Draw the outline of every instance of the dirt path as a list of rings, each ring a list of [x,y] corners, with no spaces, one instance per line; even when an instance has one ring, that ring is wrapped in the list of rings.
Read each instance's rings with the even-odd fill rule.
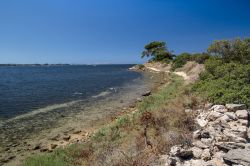
[[[188,80],[189,78],[189,76],[184,72],[180,72],[182,71],[178,72],[172,72],[175,74],[180,76],[184,78],[184,80]],[[170,71],[168,70],[162,70],[152,67],[148,67],[146,66],[147,69],[157,72],[163,72],[170,73]]]

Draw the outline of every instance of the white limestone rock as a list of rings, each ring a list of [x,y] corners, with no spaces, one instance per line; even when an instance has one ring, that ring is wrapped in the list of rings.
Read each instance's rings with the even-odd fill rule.
[[[236,116],[240,119],[246,119],[247,121],[248,117],[248,111],[246,110],[237,110],[236,112]]]
[[[235,112],[237,110],[246,109],[246,105],[244,104],[226,104],[226,108],[230,110],[231,111]]]

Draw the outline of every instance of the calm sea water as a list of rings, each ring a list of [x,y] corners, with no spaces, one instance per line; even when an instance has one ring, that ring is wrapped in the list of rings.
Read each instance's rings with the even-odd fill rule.
[[[90,97],[97,96],[102,92],[109,90],[110,91],[115,91],[115,87],[118,87],[141,76],[139,73],[133,72],[126,70],[133,65],[98,65],[94,66],[90,65],[79,65],[75,66],[49,66],[33,67],[29,66],[23,67],[0,67],[0,119],[9,119],[32,111],[41,108],[51,105],[85,99]]]

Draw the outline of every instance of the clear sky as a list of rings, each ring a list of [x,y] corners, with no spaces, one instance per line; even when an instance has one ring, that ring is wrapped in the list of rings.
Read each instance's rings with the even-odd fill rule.
[[[113,63],[139,63],[144,61],[140,59],[140,54],[145,44],[154,40],[159,40],[166,41],[169,49],[174,51],[177,54],[183,52],[200,52],[205,51],[209,44],[216,39],[228,39],[236,37],[250,37],[250,0],[0,0],[0,63],[75,63],[80,64]]]

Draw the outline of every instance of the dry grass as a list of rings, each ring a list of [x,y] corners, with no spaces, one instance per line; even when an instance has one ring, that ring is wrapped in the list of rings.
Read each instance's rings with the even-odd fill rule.
[[[123,166],[127,165],[140,166],[153,164],[159,155],[167,153],[172,145],[177,144],[183,144],[188,145],[190,142],[190,133],[194,128],[193,115],[185,113],[184,109],[188,107],[192,108],[197,106],[199,101],[191,95],[188,89],[188,85],[184,84],[182,79],[178,77],[172,77],[171,81],[167,86],[163,87],[156,93],[144,99],[137,107],[138,111],[121,116],[109,124],[99,129],[91,138],[90,142],[83,144],[85,145],[78,144],[73,150],[68,148],[58,150],[58,152],[54,152],[46,157],[50,159],[52,158],[59,161],[65,165],[90,165],[94,166],[105,165]],[[40,156],[27,159],[24,165],[35,165],[43,162],[44,158]],[[50,164],[42,164],[46,166]]]

